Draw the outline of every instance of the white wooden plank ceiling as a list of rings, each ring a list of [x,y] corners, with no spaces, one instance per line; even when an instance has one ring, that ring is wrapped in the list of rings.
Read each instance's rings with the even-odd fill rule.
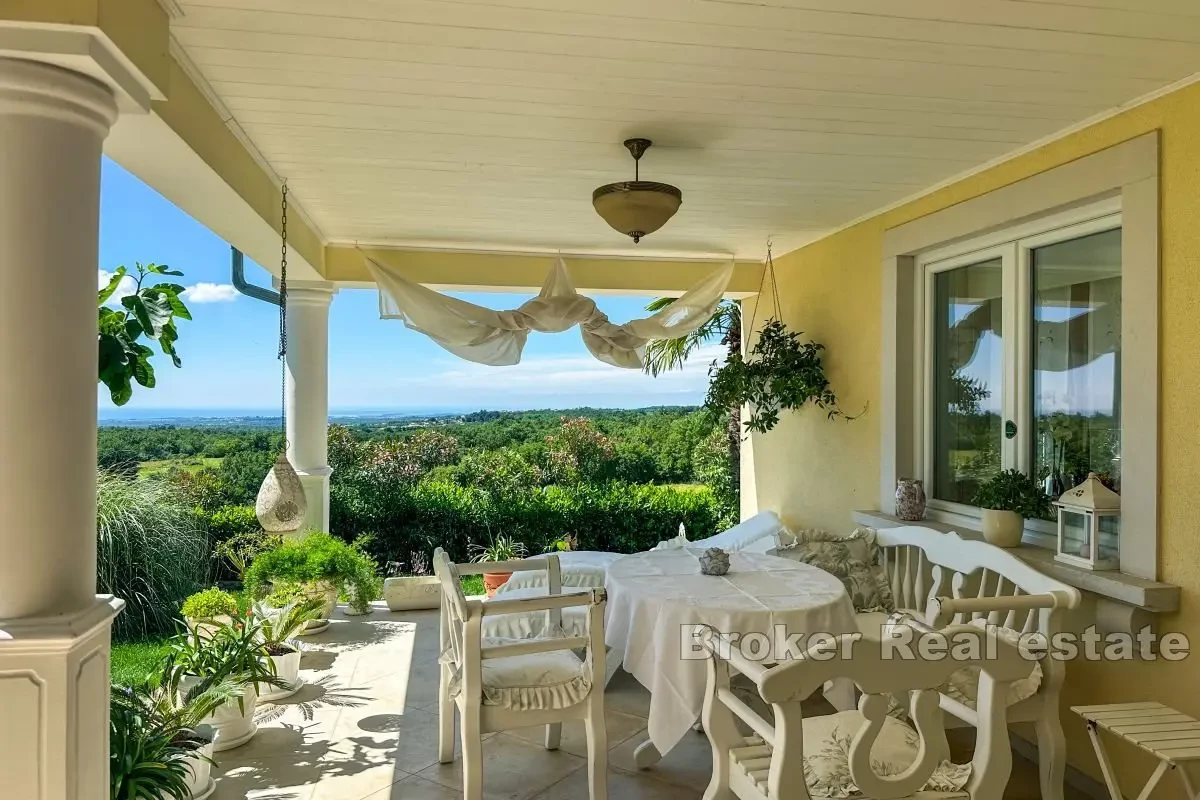
[[[1200,2],[1191,0],[534,0],[179,0],[183,15],[172,22],[176,40],[233,118],[330,240],[632,251],[762,254],[768,235],[784,249],[1057,131],[1200,72]],[[620,142],[631,135],[656,141],[643,161],[642,178],[675,183],[685,194],[679,215],[636,249],[593,214],[590,191],[602,183],[632,178],[632,162]]]

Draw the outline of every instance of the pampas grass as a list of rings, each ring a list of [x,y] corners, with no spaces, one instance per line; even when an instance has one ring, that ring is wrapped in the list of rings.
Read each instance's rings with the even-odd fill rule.
[[[172,483],[156,478],[125,478],[100,470],[97,475],[98,592],[113,594],[127,601],[125,609],[115,620],[114,638],[123,641],[174,633],[183,600],[204,585],[210,564],[208,535],[188,501]]]

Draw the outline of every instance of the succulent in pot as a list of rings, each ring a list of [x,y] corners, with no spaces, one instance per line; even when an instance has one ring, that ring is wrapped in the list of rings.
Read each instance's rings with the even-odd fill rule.
[[[181,611],[189,628],[198,630],[207,635],[211,635],[219,626],[232,624],[239,612],[237,600],[233,595],[218,588],[212,587],[189,596],[183,603]]]
[[[275,668],[261,639],[261,627],[252,617],[248,616],[243,621],[216,629],[210,637],[193,630],[182,632],[171,639],[164,669],[166,680],[183,702],[190,697],[201,696],[219,686],[234,686],[237,690],[233,696],[227,696],[209,710],[203,721],[214,729],[213,751],[220,751],[239,746],[253,737],[257,730],[253,718],[258,699],[256,685],[282,689],[283,683],[275,673]]]
[[[472,561],[477,563],[500,562],[524,558],[527,551],[525,545],[509,537],[501,535],[496,537],[486,546],[477,544],[471,545]],[[485,572],[483,575],[484,587],[489,597],[493,597],[499,588],[510,579],[512,573],[491,573]]]
[[[303,631],[309,622],[320,619],[325,612],[326,601],[323,597],[301,596],[275,607],[267,601],[258,601],[253,608],[253,617],[258,622],[261,640],[278,678],[282,685],[277,687],[262,685],[255,686],[259,699],[265,701],[276,701],[293,695],[304,683],[299,676],[302,649],[295,637]]]
[[[986,541],[1000,547],[1015,547],[1021,544],[1025,519],[1047,516],[1050,510],[1050,501],[1039,482],[1019,470],[1009,469],[998,473],[982,483],[974,494],[974,503],[981,508],[981,529]]]

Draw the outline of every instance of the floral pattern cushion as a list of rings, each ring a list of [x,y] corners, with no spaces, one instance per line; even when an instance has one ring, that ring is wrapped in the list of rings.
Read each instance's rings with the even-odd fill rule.
[[[845,711],[836,714],[803,718],[803,729],[805,778],[809,793],[814,798],[828,798],[839,800],[863,796],[851,775],[849,763],[850,747],[859,729],[867,723],[858,711]],[[906,724],[888,716],[871,749],[871,768],[880,777],[900,775],[916,761],[920,747],[920,735]],[[941,792],[959,792],[966,785],[971,773],[971,765],[957,765],[945,760],[933,771],[923,790]]]
[[[879,551],[875,531],[869,528],[858,528],[849,534],[834,534],[818,529],[801,530],[789,536],[790,540],[778,551],[778,555],[808,563],[834,575],[843,582],[857,612],[881,612],[892,613],[895,609],[894,598],[885,573],[879,563]]]

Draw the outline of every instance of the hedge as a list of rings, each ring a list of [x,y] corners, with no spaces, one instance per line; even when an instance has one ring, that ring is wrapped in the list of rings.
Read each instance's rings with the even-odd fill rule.
[[[707,487],[684,487],[620,483],[549,486],[501,494],[441,481],[426,481],[413,485],[382,486],[359,481],[341,481],[331,486],[331,532],[350,541],[363,534],[372,534],[370,552],[381,564],[393,560],[407,565],[413,552],[427,555],[441,545],[456,562],[468,560],[470,543],[485,543],[501,533],[524,543],[531,554],[543,552],[555,541],[569,534],[577,537],[579,549],[629,553],[647,550],[659,541],[675,536],[682,522],[692,540],[708,537],[728,526],[731,514]]]

